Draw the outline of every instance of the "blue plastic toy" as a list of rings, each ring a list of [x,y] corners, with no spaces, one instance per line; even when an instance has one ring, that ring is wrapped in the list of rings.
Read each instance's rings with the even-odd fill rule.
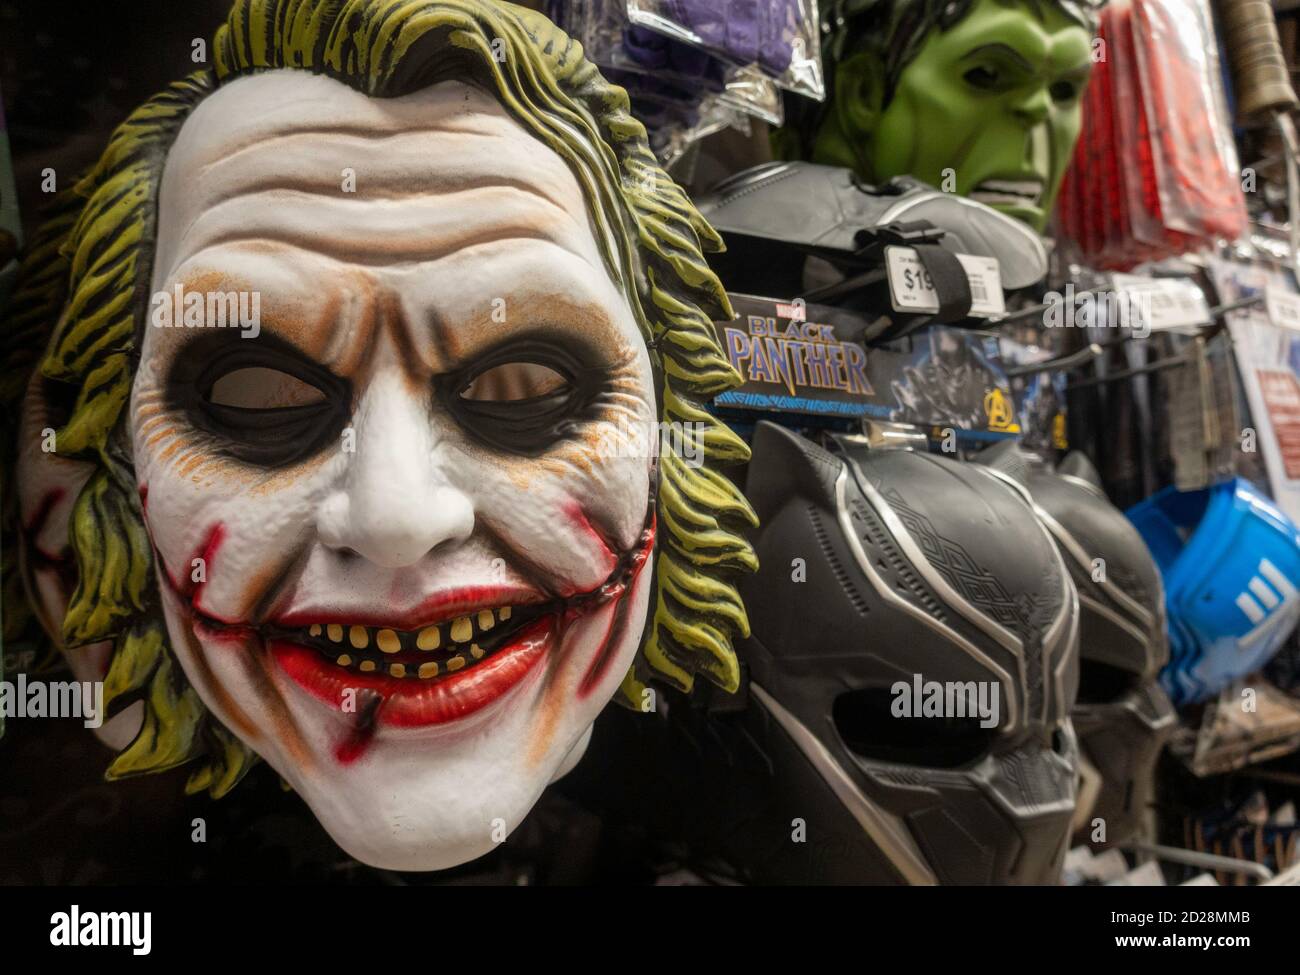
[[[1300,619],[1300,529],[1249,481],[1238,478],[1202,490],[1183,492],[1169,487],[1126,512],[1148,545],[1160,569],[1164,585],[1170,642],[1170,660],[1159,679],[1177,706],[1208,700],[1234,681],[1259,669],[1276,653]]]

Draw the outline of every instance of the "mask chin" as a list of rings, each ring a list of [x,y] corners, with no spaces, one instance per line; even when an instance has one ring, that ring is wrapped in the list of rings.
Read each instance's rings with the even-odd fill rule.
[[[570,749],[549,781],[554,783],[568,774],[575,767],[585,754],[591,739],[594,725],[589,725]]]

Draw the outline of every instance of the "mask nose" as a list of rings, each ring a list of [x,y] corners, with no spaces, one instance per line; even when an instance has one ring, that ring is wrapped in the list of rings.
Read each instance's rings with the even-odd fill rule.
[[[1037,127],[1042,126],[1049,118],[1052,102],[1050,92],[1045,88],[1038,88],[1016,105],[1014,111],[1018,118],[1028,126]]]
[[[438,444],[424,403],[411,394],[399,375],[376,377],[362,399],[351,430],[353,447],[341,483],[331,491],[321,508],[317,524],[320,540],[332,549],[353,551],[380,567],[399,568],[416,563],[437,546],[467,540],[474,527],[474,508],[469,498],[447,480],[442,464],[437,460]]]

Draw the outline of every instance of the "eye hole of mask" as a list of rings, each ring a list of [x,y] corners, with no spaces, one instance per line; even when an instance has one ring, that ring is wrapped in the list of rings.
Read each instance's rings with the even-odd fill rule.
[[[513,361],[492,367],[476,375],[459,394],[461,399],[470,401],[506,403],[534,400],[566,392],[573,385],[566,376],[549,366],[539,363],[524,361]]]
[[[978,90],[987,91],[994,91],[1004,84],[1004,80],[996,67],[985,65],[980,65],[967,70],[963,76],[967,83]]]
[[[1077,699],[1080,703],[1093,704],[1113,703],[1130,693],[1140,686],[1139,675],[1094,659],[1080,659],[1080,678]]]
[[[247,464],[275,468],[299,462],[332,444],[349,417],[351,400],[349,384],[286,343],[264,333],[255,344],[215,331],[213,335],[193,338],[177,355],[168,374],[168,396],[175,409],[182,410],[195,429],[212,438],[211,448]]]
[[[214,380],[206,400],[215,406],[254,410],[269,410],[291,408],[323,403],[327,397],[321,389],[292,375],[273,368],[254,366],[234,369]]]
[[[997,727],[983,728],[979,717],[896,717],[892,710],[894,695],[888,688],[863,688],[842,693],[835,698],[832,709],[832,719],[841,738],[850,751],[865,759],[932,768],[956,768],[973,763],[988,753],[996,735]]]
[[[592,357],[579,350],[547,341],[525,339],[486,356],[469,369],[445,377],[439,382],[444,403],[463,429],[495,449],[525,456],[538,456],[563,439],[574,436],[578,425],[590,417],[591,408],[598,400],[606,380],[604,370],[587,364]]]

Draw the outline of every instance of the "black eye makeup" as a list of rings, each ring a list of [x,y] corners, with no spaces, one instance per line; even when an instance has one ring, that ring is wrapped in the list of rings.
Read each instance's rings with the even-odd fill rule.
[[[487,445],[514,454],[536,456],[571,434],[576,424],[592,419],[602,392],[608,387],[608,374],[603,368],[592,365],[584,350],[544,339],[530,338],[506,342],[466,367],[443,377],[438,381],[440,399],[462,428]]]
[[[350,383],[313,362],[288,343],[264,332],[255,339],[242,339],[238,334],[222,333],[196,337],[177,353],[166,381],[169,406],[185,415],[196,429],[211,437],[219,451],[243,463],[272,468],[292,465],[318,453],[331,443],[335,444],[350,415]]]

